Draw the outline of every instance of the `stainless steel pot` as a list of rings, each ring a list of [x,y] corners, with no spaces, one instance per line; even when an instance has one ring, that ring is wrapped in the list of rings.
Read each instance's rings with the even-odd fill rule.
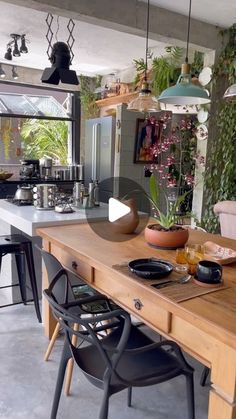
[[[33,201],[33,195],[31,186],[22,186],[18,185],[17,190],[14,197],[15,200],[26,201]]]

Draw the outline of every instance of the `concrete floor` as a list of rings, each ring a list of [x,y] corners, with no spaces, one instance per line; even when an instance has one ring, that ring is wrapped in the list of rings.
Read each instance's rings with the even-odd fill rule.
[[[44,362],[43,357],[48,341],[44,336],[42,326],[37,322],[33,305],[29,304],[25,307],[21,305],[0,309],[0,419],[49,419],[54,390],[63,338],[58,340],[52,354],[49,362]],[[185,381],[183,377],[178,377],[170,381],[151,387],[133,389],[133,406],[129,409],[126,404],[126,391],[119,393],[110,399],[109,419],[187,419]],[[90,384],[76,367],[73,374],[72,391],[70,398],[62,395],[57,419],[83,419],[98,418],[102,392]],[[195,371],[196,419],[207,419],[209,383],[204,389],[199,384],[200,375],[203,367],[192,358],[188,358]]]

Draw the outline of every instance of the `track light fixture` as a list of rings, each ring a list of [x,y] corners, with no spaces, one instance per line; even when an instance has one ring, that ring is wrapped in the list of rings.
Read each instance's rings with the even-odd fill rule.
[[[7,51],[5,54],[4,58],[7,60],[12,60],[12,55],[15,57],[20,57],[21,55],[21,53],[28,53],[28,49],[26,45],[27,41],[28,42],[25,37],[25,34],[20,35],[18,34],[10,34],[10,37],[13,39],[7,43]],[[20,40],[21,40],[21,45],[19,49],[18,42]]]
[[[28,49],[26,45],[26,43],[25,34],[24,34],[22,35],[21,36],[21,40],[20,53],[28,53]]]
[[[12,77],[15,81],[16,80],[20,77],[19,76],[16,70],[18,69],[16,68],[18,67],[14,66],[12,68]]]
[[[4,58],[7,60],[12,60],[12,51],[11,47],[7,47],[7,52],[5,54]]]
[[[0,62],[0,78],[5,78],[6,76],[6,74],[2,67],[2,65]]]

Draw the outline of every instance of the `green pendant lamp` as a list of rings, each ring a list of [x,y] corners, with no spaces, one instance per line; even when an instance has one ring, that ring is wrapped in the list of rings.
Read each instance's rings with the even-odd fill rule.
[[[144,81],[138,96],[130,102],[129,103],[127,109],[131,111],[139,112],[143,112],[147,113],[156,112],[160,111],[160,106],[157,99],[153,96],[149,87],[149,83],[147,81],[147,69],[148,47],[149,24],[149,8],[150,10],[149,0],[147,2],[147,20],[146,41],[145,62],[145,66]]]
[[[158,98],[159,102],[166,104],[179,105],[200,105],[210,103],[210,99],[206,90],[199,86],[191,82],[190,65],[188,62],[189,38],[190,31],[191,9],[191,5],[192,1],[190,0],[189,3],[189,10],[188,21],[187,38],[186,55],[185,62],[181,68],[181,73],[175,85],[164,90]]]

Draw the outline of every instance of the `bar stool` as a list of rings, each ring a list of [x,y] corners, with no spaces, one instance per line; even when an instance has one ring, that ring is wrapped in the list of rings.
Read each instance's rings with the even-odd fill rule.
[[[25,256],[27,262],[28,270],[35,308],[38,320],[40,323],[42,322],[39,304],[38,294],[35,271],[33,255],[32,247],[32,243],[29,239],[22,235],[16,234],[11,235],[6,235],[0,236],[0,270],[1,272],[2,257],[8,254],[15,254],[16,265],[18,274],[19,284],[10,285],[10,288],[15,285],[19,285],[22,302],[26,305],[26,281],[25,260]],[[9,286],[1,286],[0,289],[5,288]]]

